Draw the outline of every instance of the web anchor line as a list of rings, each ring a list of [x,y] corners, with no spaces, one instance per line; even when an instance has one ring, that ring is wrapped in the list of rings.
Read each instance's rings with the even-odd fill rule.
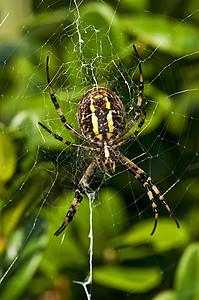
[[[89,253],[89,274],[83,282],[79,281],[72,281],[75,283],[82,285],[84,289],[86,294],[87,300],[91,300],[91,295],[88,290],[87,286],[91,284],[92,284],[93,274],[93,213],[92,204],[94,197],[95,193],[91,193],[93,194],[88,194],[89,202],[89,206],[90,220],[89,225],[90,223],[90,229],[89,234],[88,236],[90,240]]]

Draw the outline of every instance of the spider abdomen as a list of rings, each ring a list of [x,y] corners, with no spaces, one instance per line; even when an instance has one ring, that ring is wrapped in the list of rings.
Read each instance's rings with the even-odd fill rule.
[[[110,136],[115,136],[125,128],[125,114],[122,102],[113,92],[107,89],[100,87],[95,87],[88,91],[82,98],[78,106],[78,122],[82,133],[86,138],[91,139],[96,139],[100,136],[107,137],[108,140]]]

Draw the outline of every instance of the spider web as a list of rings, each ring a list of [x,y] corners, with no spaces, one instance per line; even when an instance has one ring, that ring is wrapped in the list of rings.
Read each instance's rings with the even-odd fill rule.
[[[37,295],[38,299],[75,299],[79,297],[111,299],[117,295],[124,299],[142,299],[152,299],[158,292],[172,287],[172,281],[182,249],[188,245],[190,237],[194,240],[199,239],[195,228],[198,209],[198,138],[197,129],[199,125],[198,102],[198,44],[193,42],[197,35],[191,26],[197,22],[199,10],[194,1],[184,16],[181,11],[175,20],[171,12],[164,16],[166,21],[171,21],[175,35],[170,34],[162,26],[155,37],[149,30],[147,38],[144,26],[138,20],[140,15],[145,23],[151,16],[157,21],[163,12],[153,8],[154,3],[133,4],[128,1],[74,1],[33,1],[31,5],[21,1],[23,9],[7,4],[2,11],[0,25],[2,49],[1,54],[1,101],[2,157],[6,157],[6,167],[2,168],[1,214],[2,256],[3,266],[0,280],[4,299],[25,299],[25,295]],[[68,122],[77,129],[76,111],[80,100],[87,90],[97,85],[108,88],[117,94],[125,106],[127,123],[134,117],[137,100],[139,81],[138,63],[132,47],[134,42],[141,58],[145,85],[143,107],[147,98],[149,106],[146,122],[137,140],[129,143],[119,150],[145,171],[159,188],[178,218],[181,227],[179,231],[159,203],[160,217],[155,235],[150,237],[154,220],[150,203],[144,188],[128,172],[117,164],[115,174],[105,173],[100,167],[73,221],[60,238],[54,238],[53,233],[61,224],[74,196],[74,191],[84,171],[92,159],[91,155],[82,151],[67,148],[37,126],[39,120],[53,131],[71,142],[82,143],[63,127],[50,99],[45,70],[46,55],[50,57],[49,67],[53,90]],[[191,28],[190,39],[181,51],[173,46],[168,45],[174,35],[178,42],[183,30],[188,39]],[[41,288],[34,292],[29,285],[36,287],[42,281]],[[13,38],[11,42],[6,39],[6,35]],[[142,274],[151,278],[149,283]],[[18,286],[15,294],[12,287]],[[6,142],[6,152],[3,146]],[[5,132],[8,137],[4,140]],[[139,287],[141,281],[145,282]]]

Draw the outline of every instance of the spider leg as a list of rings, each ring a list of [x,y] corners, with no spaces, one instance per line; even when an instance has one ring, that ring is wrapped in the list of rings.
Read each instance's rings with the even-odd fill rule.
[[[75,135],[81,139],[85,141],[87,141],[87,139],[68,123],[67,122],[64,115],[63,114],[61,109],[53,92],[51,84],[51,81],[49,77],[49,66],[48,61],[49,63],[49,57],[47,56],[46,68],[47,78],[49,88],[51,97],[51,99],[60,117],[61,121],[66,128]]]
[[[140,168],[134,163],[117,150],[115,153],[115,159],[125,167],[129,172],[133,174],[133,175],[143,186],[146,190],[146,191],[151,203],[153,211],[155,215],[155,222],[154,227],[151,233],[151,235],[154,233],[157,225],[158,215],[158,208],[153,196],[153,192],[156,194],[160,201],[165,207],[176,223],[176,224],[179,229],[179,224],[177,220],[173,214],[169,206],[164,197],[153,183],[150,177]]]
[[[81,179],[75,192],[75,196],[72,203],[61,226],[59,228],[54,234],[56,236],[58,236],[68,225],[73,219],[74,216],[82,200],[86,190],[90,185],[92,179],[98,167],[98,157],[95,157],[88,167]]]
[[[96,148],[84,146],[85,145],[74,144],[76,143],[71,143],[71,142],[66,140],[62,137],[54,133],[44,125],[42,123],[38,122],[38,124],[42,127],[56,139],[67,145],[72,147],[79,148],[89,151],[94,152],[96,152]]]
[[[139,90],[138,98],[137,102],[137,106],[134,118],[130,121],[126,127],[118,136],[119,140],[121,138],[128,133],[128,132],[134,125],[138,120],[140,116],[141,110],[141,106],[143,98],[143,92],[144,88],[143,77],[142,73],[141,62],[136,48],[134,44],[133,46],[134,50],[137,57],[139,68],[140,77]]]
[[[171,210],[171,209],[168,204],[166,200],[163,195],[162,195],[157,187],[153,184],[152,180],[148,175],[147,181],[152,190],[153,190],[158,197],[160,201],[162,204],[163,205],[165,206],[167,210],[174,220],[175,221],[178,228],[180,227],[178,222]],[[145,175],[146,176],[147,176],[146,172]]]
[[[141,129],[144,124],[146,117],[147,110],[148,106],[148,102],[146,102],[145,111],[142,118],[139,123],[137,128],[132,135],[131,135],[125,139],[118,143],[118,145],[119,147],[130,141],[134,140],[137,136],[139,134],[139,130]]]

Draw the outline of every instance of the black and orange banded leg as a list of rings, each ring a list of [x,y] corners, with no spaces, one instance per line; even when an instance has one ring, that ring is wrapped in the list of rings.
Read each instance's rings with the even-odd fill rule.
[[[126,157],[118,151],[115,154],[115,159],[119,162],[131,173],[132,173],[135,178],[142,184],[146,191],[152,206],[153,211],[155,216],[155,222],[154,227],[151,233],[152,236],[154,234],[157,225],[158,215],[158,208],[155,200],[153,196],[153,192],[156,194],[160,201],[166,208],[170,215],[174,220],[175,221],[178,228],[179,228],[179,224],[177,220],[171,210],[167,202],[164,197],[160,192],[158,188],[154,185],[151,178],[140,168]]]
[[[138,120],[140,116],[141,112],[141,106],[143,98],[143,94],[144,86],[142,70],[141,63],[137,50],[134,44],[133,46],[134,50],[137,57],[139,69],[140,77],[139,87],[139,91],[137,103],[137,107],[135,112],[135,116],[133,118],[128,124],[126,127],[118,136],[119,139],[123,137],[124,135],[128,133],[128,132],[134,125]]]
[[[93,178],[94,174],[95,174],[98,167],[98,159],[99,158],[95,157],[88,167],[81,179],[75,192],[75,196],[71,205],[62,224],[59,228],[54,234],[56,236],[58,236],[68,225],[73,219],[74,216],[83,198],[87,188],[89,188],[91,181]]]
[[[58,113],[60,117],[60,119],[63,125],[70,131],[74,134],[81,139],[85,141],[87,141],[85,137],[74,128],[73,127],[73,126],[68,123],[67,122],[64,115],[63,114],[61,109],[54,94],[52,89],[51,82],[49,75],[49,57],[47,57],[46,67],[47,79],[50,92],[52,103],[53,101],[54,106]]]
[[[148,196],[150,200],[153,212],[155,217],[155,221],[153,229],[151,233],[152,236],[153,234],[154,233],[157,226],[157,223],[159,214],[159,210],[157,206],[156,202],[153,196],[153,194],[148,183],[146,182],[143,183],[143,181],[141,177],[141,176],[136,177],[137,176],[134,176],[138,179],[143,185],[146,190]]]
[[[40,122],[38,122],[38,124],[54,137],[54,138],[67,145],[68,146],[76,148],[80,148],[88,151],[95,152],[96,150],[96,148],[86,146],[73,143],[64,139],[64,138],[54,133],[44,125]]]
[[[56,236],[58,236],[68,225],[73,219],[74,216],[82,200],[85,193],[84,188],[79,183],[79,185],[75,192],[75,198],[73,200],[72,204],[69,209],[64,220],[62,224],[59,228],[54,234]]]
[[[149,177],[148,176],[147,181],[149,184],[149,185],[153,191],[157,196],[162,204],[163,205],[164,205],[169,213],[172,217],[176,223],[178,228],[180,227],[178,222],[171,210],[171,209],[168,204],[166,200],[162,194],[161,194],[159,190],[153,183],[151,178]]]

